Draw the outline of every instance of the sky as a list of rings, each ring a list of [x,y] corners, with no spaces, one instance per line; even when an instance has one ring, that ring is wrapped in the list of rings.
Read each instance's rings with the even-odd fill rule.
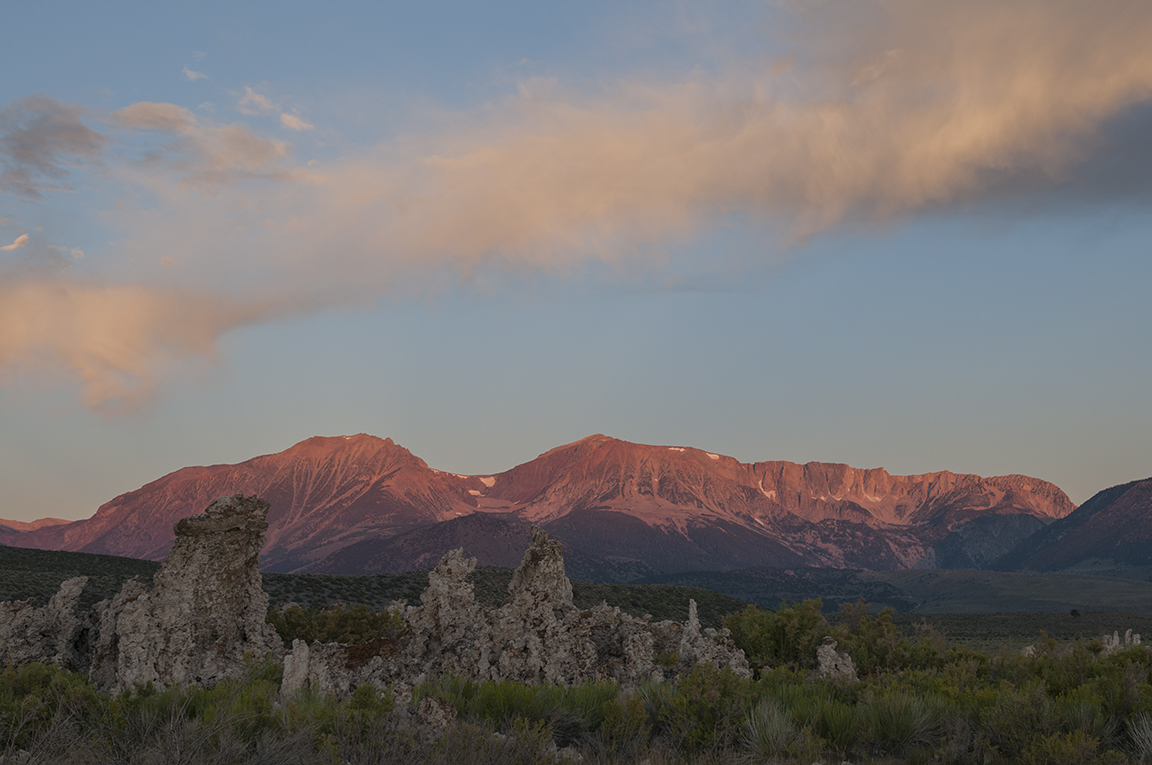
[[[0,519],[88,518],[100,504],[183,466],[239,462],[315,436],[366,433],[391,438],[440,470],[474,475],[506,470],[551,448],[598,432],[639,443],[693,446],[742,459],[838,462],[903,475],[943,470],[984,475],[1025,474],[1054,482],[1078,504],[1104,487],[1152,476],[1152,4],[1142,0],[810,0],[546,4],[525,2],[111,3],[38,2],[7,5],[0,83]]]

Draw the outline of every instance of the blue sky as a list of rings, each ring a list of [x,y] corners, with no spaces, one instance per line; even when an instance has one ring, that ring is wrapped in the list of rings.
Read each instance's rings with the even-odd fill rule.
[[[743,459],[841,462],[903,474],[936,471],[1028,474],[1055,482],[1078,503],[1105,486],[1152,475],[1152,309],[1152,145],[1152,8],[1137,2],[885,2],[584,4],[559,10],[533,3],[271,4],[34,3],[5,9],[6,25],[21,32],[0,53],[0,519],[86,518],[104,501],[185,465],[241,461],[312,436],[366,432],[394,439],[438,468],[463,473],[497,472],[594,431],[637,442],[691,445]]]

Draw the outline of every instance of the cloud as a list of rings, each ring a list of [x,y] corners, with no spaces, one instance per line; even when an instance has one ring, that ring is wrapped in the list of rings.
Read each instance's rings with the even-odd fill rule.
[[[115,285],[63,279],[25,280],[0,278],[0,373],[44,373],[67,376],[80,383],[83,404],[104,414],[119,414],[136,409],[149,401],[167,372],[192,358],[214,358],[216,338],[232,327],[252,323],[271,313],[270,305],[172,289],[139,285]]]
[[[1149,129],[1152,119],[1152,4],[1140,0],[1106,0],[1088,5],[1072,0],[862,0],[854,5],[806,3],[787,33],[792,59],[750,57],[714,74],[699,71],[674,81],[627,79],[593,92],[568,90],[554,81],[526,80],[514,95],[376,147],[329,161],[294,164],[289,146],[241,124],[219,124],[172,103],[137,103],[109,115],[108,122],[148,146],[143,159],[116,170],[134,200],[104,214],[133,250],[123,256],[122,284],[23,282],[0,290],[0,332],[8,331],[8,358],[31,364],[41,350],[84,383],[86,403],[103,411],[153,391],[173,360],[210,356],[220,332],[284,314],[266,307],[299,304],[299,313],[335,305],[366,304],[388,293],[421,290],[499,270],[569,272],[598,261],[613,264],[635,259],[735,217],[764,227],[767,254],[835,226],[892,221],[952,207],[1010,200],[1050,202],[1055,192],[1133,199],[1152,190]],[[250,114],[275,108],[266,97],[247,87],[239,105]],[[16,303],[26,307],[25,333],[13,341],[9,322]],[[51,103],[55,120],[82,127],[77,108]],[[49,166],[89,145],[95,157],[106,139],[46,154]],[[60,319],[39,312],[30,294],[58,308]],[[99,335],[81,329],[80,319],[109,329]]]
[[[285,113],[281,113],[280,118],[281,125],[289,130],[298,131],[310,130],[315,129],[313,125],[305,121],[296,115]]]
[[[291,147],[285,142],[260,136],[242,124],[223,125],[197,118],[190,110],[170,103],[139,102],[112,113],[108,118],[114,124],[134,130],[145,130],[171,134],[176,139],[162,148],[165,161],[161,163],[163,172],[177,172],[185,183],[197,186],[216,186],[251,177],[278,178],[278,165],[289,156]]]
[[[29,237],[26,233],[16,238],[13,243],[0,247],[0,251],[13,251],[27,245]]]
[[[783,69],[777,58],[676,82],[628,80],[594,93],[571,91],[552,81],[526,80],[515,95],[367,152],[293,168],[285,150],[249,131],[252,152],[199,149],[200,165],[237,166],[246,172],[219,172],[225,182],[277,171],[280,183],[265,187],[214,185],[211,198],[168,192],[169,207],[119,219],[126,236],[146,250],[171,248],[185,278],[201,278],[206,287],[219,273],[260,274],[261,288],[324,293],[324,304],[365,299],[426,280],[469,279],[481,269],[539,270],[565,273],[595,261],[616,264],[692,236],[733,216],[764,226],[766,255],[835,225],[894,221],[929,210],[1082,187],[1110,125],[1152,101],[1152,5],[1116,0],[1088,9],[1072,0],[973,0],[968,4],[915,0],[857,3],[849,16],[812,4],[790,31],[789,44],[806,55]],[[176,111],[172,120],[188,136],[213,128]],[[1090,182],[1125,192],[1140,181],[1104,175]]]
[[[206,79],[207,75],[200,72],[191,70],[187,65],[182,70],[182,72],[189,81],[194,81],[200,79]]]
[[[267,97],[255,91],[249,86],[245,86],[245,94],[239,99],[237,107],[242,114],[249,115],[255,115],[264,111],[269,111],[275,108]]]
[[[189,134],[197,123],[197,118],[190,110],[170,103],[138,102],[113,113],[112,118],[122,126],[135,129],[161,130],[181,134]]]
[[[42,191],[68,188],[64,181],[72,168],[85,163],[98,161],[107,141],[104,136],[83,124],[80,118],[85,113],[82,107],[62,104],[45,95],[34,95],[12,102],[0,112],[0,190],[28,199],[40,199]]]
[[[85,257],[82,249],[78,248],[70,248],[66,246],[54,245],[47,245],[48,249],[52,250],[59,253],[66,253],[71,254],[73,258],[78,259]]]
[[[294,183],[266,191],[261,210],[283,224],[294,222],[294,234],[250,230],[237,240],[252,252],[271,252],[285,279],[356,292],[371,285],[380,291],[413,274],[446,272],[467,278],[481,268],[539,269],[564,272],[593,261],[614,263],[671,242],[684,241],[733,215],[784,235],[766,243],[768,253],[838,225],[895,221],[915,214],[1012,196],[1023,198],[1083,184],[1109,125],[1152,100],[1152,4],[1117,0],[1090,8],[1069,0],[975,0],[969,3],[886,0],[859,4],[846,18],[830,5],[809,5],[788,42],[808,55],[783,71],[776,60],[748,63],[733,71],[679,82],[625,81],[597,93],[569,92],[555,82],[528,80],[516,94],[445,126],[380,147],[376,152],[297,170]],[[220,230],[227,215],[188,204],[180,212],[206,216],[195,228]]]

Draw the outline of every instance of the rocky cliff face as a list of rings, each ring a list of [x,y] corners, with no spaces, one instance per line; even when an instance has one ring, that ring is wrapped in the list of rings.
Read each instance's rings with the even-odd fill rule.
[[[749,463],[687,447],[637,445],[598,435],[553,450],[508,471],[487,476],[461,476],[437,471],[391,441],[363,436],[309,439],[284,452],[233,465],[183,469],[106,504],[89,520],[25,531],[0,529],[0,541],[25,546],[107,553],[159,559],[172,544],[171,524],[225,493],[258,493],[271,503],[267,546],[261,556],[265,570],[377,573],[394,570],[389,561],[398,556],[432,566],[444,548],[463,543],[488,566],[514,555],[509,527],[491,524],[465,531],[459,522],[437,527],[479,512],[539,526],[568,545],[591,560],[585,570],[618,580],[637,574],[690,570],[810,566],[885,569],[937,566],[982,566],[1040,527],[1071,512],[1073,504],[1053,485],[1023,476],[982,477],[945,472],[895,477],[881,469],[863,470],[839,464],[770,462]],[[397,549],[379,542],[418,532]]]
[[[892,476],[882,469],[864,470],[838,464],[770,462],[745,464],[728,457],[686,447],[634,445],[599,435],[551,451],[506,473],[497,474],[478,498],[480,507],[515,513],[534,520],[585,554],[606,557],[636,556],[659,571],[805,566],[890,569],[943,565],[981,566],[1041,526],[1072,511],[1074,506],[1056,486],[1020,475],[989,478],[944,472],[912,476]],[[966,525],[978,520],[985,521],[976,534],[964,533]],[[984,543],[984,527],[993,538]],[[991,516],[1007,520],[989,524]]]

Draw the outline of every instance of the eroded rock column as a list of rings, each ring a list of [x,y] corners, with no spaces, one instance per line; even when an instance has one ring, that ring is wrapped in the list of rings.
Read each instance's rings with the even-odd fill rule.
[[[206,686],[243,671],[246,654],[260,659],[268,653],[282,655],[282,644],[273,627],[265,623],[268,601],[257,566],[259,552],[263,545],[268,503],[257,498],[238,495],[216,499],[204,513],[180,520],[175,526],[176,542],[154,578],[154,587],[148,592],[140,583],[131,583],[100,610],[100,642],[93,660],[92,677],[101,688],[116,691],[150,681],[161,687],[177,684]]]

